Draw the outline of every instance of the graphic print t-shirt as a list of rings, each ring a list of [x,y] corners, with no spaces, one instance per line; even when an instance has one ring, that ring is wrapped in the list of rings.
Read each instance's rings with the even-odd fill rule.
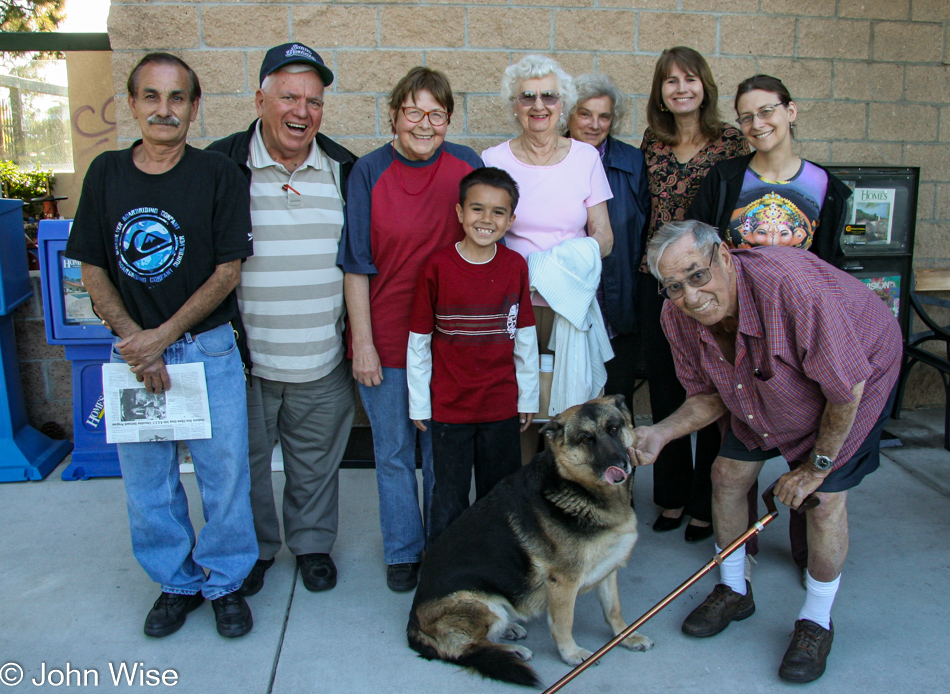
[[[773,181],[761,177],[750,167],[746,169],[737,205],[731,216],[729,230],[732,248],[744,248],[766,245],[778,245],[810,249],[817,230],[821,206],[826,194],[828,183],[827,172],[804,159],[798,173],[788,181]]]
[[[132,153],[132,149],[103,153],[92,162],[84,180],[80,201],[67,243],[66,256],[107,270],[133,320],[145,329],[156,328],[171,317],[202,286],[220,264],[252,255],[252,244],[248,184],[237,165],[224,156],[187,146],[181,160],[168,172],[153,175],[140,171],[132,160]],[[212,313],[190,330],[199,333],[234,319],[238,308],[233,291]]]

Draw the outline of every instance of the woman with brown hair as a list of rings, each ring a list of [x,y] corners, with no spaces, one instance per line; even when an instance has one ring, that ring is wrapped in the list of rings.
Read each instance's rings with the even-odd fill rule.
[[[425,529],[433,480],[431,433],[418,431],[410,419],[406,363],[412,302],[419,271],[432,253],[465,238],[455,209],[461,178],[483,163],[472,149],[444,141],[455,103],[450,85],[444,73],[418,66],[401,79],[390,95],[389,112],[394,140],[356,161],[348,180],[346,221],[337,262],[343,269],[353,375],[358,382],[361,400],[372,427],[388,588],[398,592],[415,589],[419,561],[426,541]],[[423,459],[423,514],[420,514],[415,455],[417,436]]]
[[[785,245],[810,250],[827,262],[839,266],[844,258],[840,242],[851,191],[823,167],[797,156],[792,149],[798,115],[797,106],[781,79],[758,73],[739,84],[735,100],[737,121],[748,142],[755,147],[755,152],[716,165],[704,181],[687,213],[687,217],[716,226],[727,245],[738,248],[765,245]]]
[[[683,219],[705,176],[716,163],[750,152],[749,146],[739,130],[722,122],[717,105],[718,89],[706,60],[694,49],[679,46],[664,50],[657,62],[647,109],[649,127],[645,131],[641,146],[645,156],[651,199],[651,216],[644,245],[666,222]],[[712,535],[710,470],[719,448],[720,436],[715,424],[698,432],[695,471],[690,441],[687,437],[665,447],[654,469],[654,502],[663,509],[653,527],[658,532],[680,527],[684,515],[691,516],[685,532],[687,541],[699,541]],[[653,419],[658,422],[675,411],[685,399],[685,392],[677,379],[669,345],[661,329],[659,319],[663,303],[657,283],[642,264],[638,290],[640,331],[650,369],[648,376]]]

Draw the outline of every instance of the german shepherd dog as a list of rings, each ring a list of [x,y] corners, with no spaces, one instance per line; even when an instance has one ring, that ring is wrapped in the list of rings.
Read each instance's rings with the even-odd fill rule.
[[[408,644],[424,658],[439,659],[469,667],[490,678],[531,686],[540,685],[535,671],[525,663],[533,654],[522,646],[496,643],[492,638],[523,639],[527,633],[517,621],[533,618],[547,609],[551,633],[563,661],[575,667],[592,654],[576,644],[572,634],[576,596],[595,587],[606,620],[615,635],[627,627],[621,613],[616,572],[625,563],[637,539],[636,518],[631,506],[632,470],[626,448],[635,444],[631,416],[620,394],[593,400],[566,410],[541,428],[548,446],[520,470],[504,479],[487,495],[462,514],[426,552],[407,628]],[[635,632],[621,644],[639,652],[651,648],[654,642]]]

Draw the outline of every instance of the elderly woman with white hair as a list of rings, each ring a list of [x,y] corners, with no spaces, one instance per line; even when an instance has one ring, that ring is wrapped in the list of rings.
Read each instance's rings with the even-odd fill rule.
[[[577,100],[568,120],[568,133],[573,139],[592,145],[599,152],[613,196],[606,204],[614,239],[613,250],[603,261],[601,284],[598,295],[615,357],[606,364],[608,377],[605,392],[623,394],[631,403],[634,391],[637,355],[639,350],[637,312],[638,269],[645,249],[644,235],[650,212],[650,199],[644,155],[641,150],[615,138],[625,114],[625,97],[609,76],[597,72],[575,77]]]
[[[568,316],[575,327],[587,320],[588,302],[597,315],[590,323],[601,328],[583,336],[591,353],[572,351],[568,357],[567,344],[562,344],[556,359],[550,411],[539,413],[541,418],[587,399],[583,394],[600,391],[607,377],[602,363],[612,355],[596,301],[590,301],[599,283],[600,259],[611,252],[613,239],[606,201],[613,196],[596,147],[561,136],[577,97],[573,80],[553,58],[531,54],[505,70],[501,92],[522,132],[516,137],[482,152],[483,163],[506,170],[519,185],[520,198],[514,223],[506,236],[506,245],[528,259],[540,353],[551,353],[549,340],[555,321]],[[571,331],[556,329],[555,340],[567,341]],[[581,279],[576,285],[567,279]]]

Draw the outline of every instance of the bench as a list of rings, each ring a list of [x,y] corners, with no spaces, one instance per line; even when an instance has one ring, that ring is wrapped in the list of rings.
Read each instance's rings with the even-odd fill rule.
[[[915,364],[920,363],[930,366],[937,370],[943,380],[945,392],[944,448],[950,451],[950,326],[941,326],[930,314],[927,307],[933,307],[950,309],[950,300],[924,295],[920,292],[943,291],[950,291],[950,269],[937,269],[933,270],[919,270],[912,274],[909,290],[907,294],[912,311],[911,320],[913,326],[913,315],[919,317],[927,329],[909,336],[904,344],[902,368],[899,376],[892,417],[899,420],[907,380],[910,372]],[[929,343],[939,343],[940,352],[929,351],[925,346],[934,346]]]

